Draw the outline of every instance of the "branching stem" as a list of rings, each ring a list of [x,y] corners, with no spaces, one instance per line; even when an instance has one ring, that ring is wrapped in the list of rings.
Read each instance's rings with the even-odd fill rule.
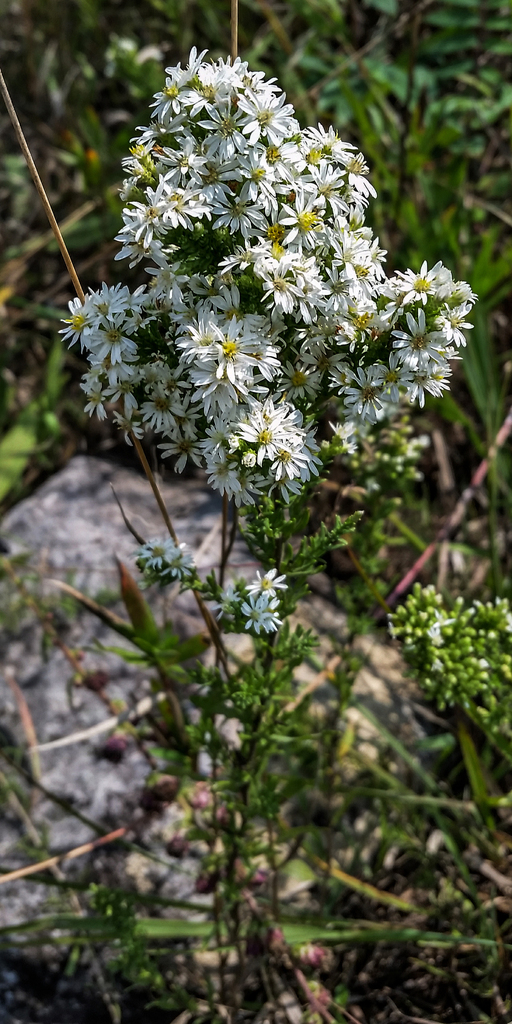
[[[161,493],[142,446],[138,439],[132,431],[130,435],[154,495],[163,519],[171,537],[177,546],[179,543],[178,538],[170,518]],[[193,589],[194,597],[215,647],[225,672],[229,677],[229,672],[226,653],[222,641],[218,626],[198,591]]]

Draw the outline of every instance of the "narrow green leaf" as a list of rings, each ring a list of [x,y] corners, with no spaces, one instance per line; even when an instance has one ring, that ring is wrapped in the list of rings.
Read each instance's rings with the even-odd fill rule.
[[[482,815],[486,824],[490,829],[494,828],[494,822],[489,809],[487,788],[476,748],[472,738],[463,723],[459,723],[458,734],[465,765],[468,775],[474,799]]]
[[[118,558],[117,562],[120,576],[121,595],[131,622],[137,635],[151,645],[158,645],[160,638],[160,633],[150,608],[135,581],[124,564]]]

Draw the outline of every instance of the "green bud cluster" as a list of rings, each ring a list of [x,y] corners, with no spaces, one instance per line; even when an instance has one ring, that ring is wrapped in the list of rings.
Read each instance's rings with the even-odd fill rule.
[[[468,606],[462,598],[458,598],[449,610],[433,586],[423,588],[417,583],[406,601],[390,618],[390,632],[403,643],[403,656],[428,696],[435,701],[440,709],[456,703],[467,707],[469,701],[477,701],[482,714],[490,727],[501,727],[509,720],[512,709],[512,614],[508,600],[496,598],[495,602],[483,604],[477,600]]]

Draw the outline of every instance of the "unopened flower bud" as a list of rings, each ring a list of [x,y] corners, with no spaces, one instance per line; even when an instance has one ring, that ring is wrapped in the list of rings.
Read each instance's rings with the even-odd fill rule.
[[[208,894],[214,892],[217,884],[221,876],[217,870],[212,872],[203,872],[197,877],[195,885],[195,892],[202,894]]]
[[[321,946],[309,943],[303,946],[302,946],[299,952],[299,957],[302,965],[314,969],[321,969],[325,962],[326,958],[326,950]]]
[[[212,802],[212,797],[209,785],[207,782],[198,782],[193,792],[189,798],[189,802],[192,808],[196,810],[203,810],[210,806]]]
[[[119,763],[122,759],[126,750],[128,743],[127,737],[120,734],[116,735],[114,734],[107,739],[104,745],[101,753],[102,757],[107,759],[114,763]]]
[[[104,670],[98,670],[86,674],[82,680],[82,684],[87,688],[94,692],[101,692],[109,682],[109,676]]]
[[[185,835],[177,833],[166,843],[166,850],[169,855],[178,859],[184,856],[189,852],[190,844]]]

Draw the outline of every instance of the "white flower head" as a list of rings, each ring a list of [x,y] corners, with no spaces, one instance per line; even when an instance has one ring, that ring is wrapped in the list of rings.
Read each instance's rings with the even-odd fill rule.
[[[276,597],[272,597],[269,592],[264,592],[257,596],[254,594],[250,594],[247,601],[243,602],[240,609],[242,614],[247,620],[245,626],[246,630],[254,629],[257,634],[260,634],[261,630],[268,633],[277,631],[282,622],[277,613],[278,605],[278,601]]]
[[[259,571],[256,572],[256,577],[248,587],[247,590],[249,595],[267,594],[271,597],[275,597],[277,589],[287,589],[286,579],[285,575],[277,575],[278,571],[277,568],[273,568],[261,576]]]

